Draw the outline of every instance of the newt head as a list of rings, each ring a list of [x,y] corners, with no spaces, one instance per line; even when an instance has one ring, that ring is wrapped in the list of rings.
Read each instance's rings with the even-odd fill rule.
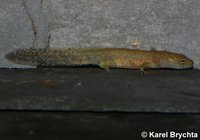
[[[169,52],[164,52],[166,53],[164,57],[164,59],[162,59],[160,63],[161,67],[166,68],[181,69],[188,69],[193,67],[193,61],[186,56],[182,54],[171,53]]]

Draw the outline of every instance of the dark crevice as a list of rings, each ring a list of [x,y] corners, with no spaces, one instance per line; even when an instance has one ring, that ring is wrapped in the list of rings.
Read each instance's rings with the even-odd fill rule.
[[[48,36],[48,43],[46,47],[46,48],[50,48],[50,45],[49,47],[50,43],[50,39],[51,37],[49,33]],[[49,28],[48,26],[48,30],[49,32]]]

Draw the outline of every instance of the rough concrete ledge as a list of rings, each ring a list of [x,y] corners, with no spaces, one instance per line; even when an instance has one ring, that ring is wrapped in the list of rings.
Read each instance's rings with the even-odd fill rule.
[[[185,70],[181,71],[171,70],[149,70],[147,75],[141,75],[140,71],[134,70],[113,69],[111,73],[107,73],[101,69],[95,68],[48,68],[44,69],[32,69],[26,70],[4,69],[0,69],[0,109],[7,110],[7,109],[14,110],[54,110],[61,111],[59,110],[68,111],[114,111],[137,112],[171,112],[178,113],[187,112],[200,113],[200,76],[199,78],[200,71],[196,70]]]

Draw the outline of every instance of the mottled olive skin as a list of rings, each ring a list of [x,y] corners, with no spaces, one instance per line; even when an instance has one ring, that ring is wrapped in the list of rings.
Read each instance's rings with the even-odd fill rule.
[[[158,51],[154,50],[148,51],[128,49],[118,48],[61,48],[59,49],[23,49],[17,50],[7,54],[5,57],[14,63],[25,65],[30,65],[35,66],[39,65],[48,66],[69,66],[86,65],[90,64],[94,65],[98,65],[103,68],[115,67],[116,68],[134,68],[138,69],[149,68],[163,68],[182,69],[193,68],[193,61],[184,55],[165,51]]]

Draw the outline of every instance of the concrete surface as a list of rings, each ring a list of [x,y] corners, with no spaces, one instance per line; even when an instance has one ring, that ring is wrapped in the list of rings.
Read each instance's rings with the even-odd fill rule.
[[[142,49],[148,49],[154,48],[160,50],[166,50],[184,54],[190,57],[194,60],[196,68],[200,68],[200,59],[199,55],[200,49],[200,8],[200,0],[124,0],[53,0],[45,0],[43,4],[43,10],[48,19],[49,25],[49,31],[51,35],[50,42],[51,47],[123,47]]]
[[[162,114],[130,113],[105,113],[83,112],[41,112],[32,111],[34,112],[14,111],[2,111],[0,114],[0,139],[5,140],[42,140],[46,139],[51,140],[59,139],[60,140],[80,140],[84,139],[91,140],[112,140],[110,139],[119,140],[125,139],[128,140],[142,140],[141,132],[145,131],[149,132],[167,132],[172,131],[181,133],[188,132],[198,133],[198,137],[199,139],[200,125],[200,114]],[[187,138],[190,139],[198,139],[196,138]]]
[[[46,110],[69,111],[111,111],[134,112],[145,112],[190,113],[200,113],[200,71],[196,70],[184,70],[180,71],[172,70],[148,70],[146,75],[142,75],[140,71],[138,70],[111,69],[110,74],[99,68],[45,68],[43,69],[15,70],[16,69],[0,69],[0,110]]]
[[[160,50],[166,50],[184,54],[193,59],[195,63],[195,68],[200,68],[199,51],[200,53],[200,8],[200,0],[194,0],[121,0],[63,0],[2,0],[1,3],[0,21],[1,25],[0,33],[1,35],[0,39],[1,45],[0,50],[1,54],[0,61],[0,67],[16,67],[16,65],[12,65],[2,58],[4,54],[16,48],[28,48],[33,46],[40,47],[45,47],[48,43],[48,27],[47,23],[49,24],[50,42],[50,47],[126,47],[136,49],[149,49],[154,48]],[[37,29],[37,33],[35,36],[33,30]]]

